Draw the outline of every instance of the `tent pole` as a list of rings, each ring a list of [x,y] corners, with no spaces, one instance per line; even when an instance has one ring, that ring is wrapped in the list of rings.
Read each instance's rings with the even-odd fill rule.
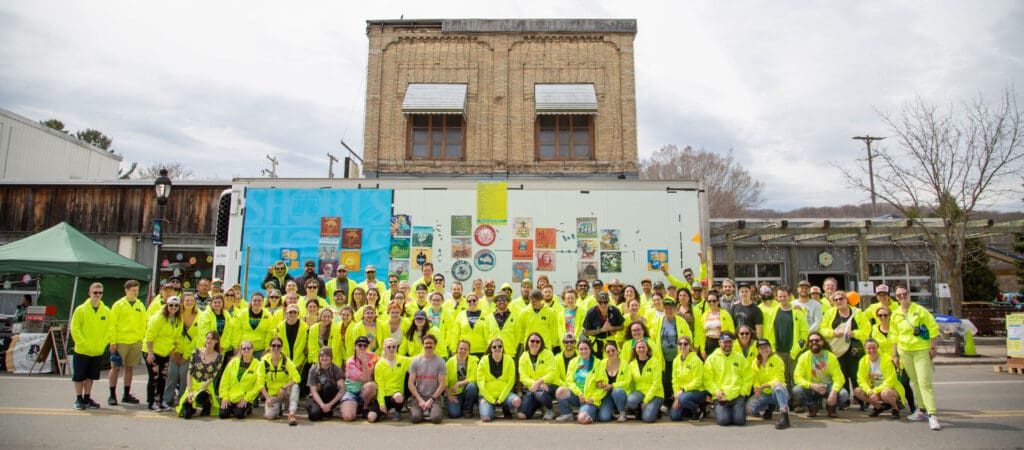
[[[73,287],[73,292],[71,297],[69,313],[67,326],[65,330],[65,342],[68,342],[72,320],[72,316],[74,312],[75,307],[75,303],[77,296],[77,290],[79,282],[79,276],[76,276],[74,280]]]

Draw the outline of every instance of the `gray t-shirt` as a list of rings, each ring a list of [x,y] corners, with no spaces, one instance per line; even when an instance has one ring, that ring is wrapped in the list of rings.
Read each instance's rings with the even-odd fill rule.
[[[444,385],[446,374],[446,368],[445,361],[436,355],[432,358],[428,360],[422,354],[413,359],[410,368],[410,376],[415,377],[415,387],[422,398],[426,399],[433,395],[439,385]]]

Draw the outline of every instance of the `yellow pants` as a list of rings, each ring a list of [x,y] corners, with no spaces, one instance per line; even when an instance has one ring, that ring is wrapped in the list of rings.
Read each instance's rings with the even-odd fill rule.
[[[920,405],[923,405],[928,414],[936,414],[936,406],[932,383],[932,374],[933,376],[932,363],[928,349],[912,351],[898,350],[900,360],[910,379],[910,384],[915,391]]]

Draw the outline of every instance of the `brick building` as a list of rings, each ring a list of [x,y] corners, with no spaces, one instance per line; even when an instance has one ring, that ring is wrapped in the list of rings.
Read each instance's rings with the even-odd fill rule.
[[[369,47],[364,148],[365,176],[468,177],[547,176],[637,178],[636,94],[634,74],[633,44],[636,33],[636,20],[574,20],[564,19],[510,20],[373,20],[366,22]]]

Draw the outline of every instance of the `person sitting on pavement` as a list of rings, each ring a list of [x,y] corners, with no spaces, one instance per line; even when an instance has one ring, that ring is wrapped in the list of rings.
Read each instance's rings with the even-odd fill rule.
[[[254,358],[254,347],[252,341],[244,340],[239,343],[240,354],[232,359],[225,369],[219,388],[219,397],[221,401],[219,416],[222,420],[232,417],[242,419],[252,413],[253,405],[264,384],[260,376],[259,361]]]
[[[435,354],[435,350],[438,346],[438,338],[432,334],[428,334],[422,338],[422,353],[413,359],[409,369],[408,384],[408,389],[413,401],[411,401],[409,407],[412,423],[419,423],[426,419],[435,424],[441,424],[444,406],[444,394],[446,386],[447,367],[443,358]]]
[[[903,386],[897,379],[897,372],[891,360],[884,357],[880,351],[879,343],[872,339],[868,339],[865,344],[866,355],[860,360],[857,375],[860,381],[854,392],[855,396],[863,402],[872,406],[870,417],[878,417],[888,407],[891,411],[892,419],[899,420],[901,405],[904,395]]]
[[[269,420],[277,419],[283,412],[286,401],[288,405],[288,422],[291,427],[297,425],[296,413],[299,397],[299,384],[301,377],[293,361],[282,352],[283,340],[275,335],[269,343],[270,352],[264,355],[259,366],[260,375],[264,382],[261,392],[264,400],[264,417]]]
[[[482,422],[491,422],[495,416],[495,408],[502,407],[507,415],[515,415],[516,409],[521,406],[522,402],[519,396],[512,392],[516,380],[515,365],[513,358],[504,354],[504,343],[501,338],[492,338],[488,346],[490,353],[479,361],[477,369],[477,381],[480,393],[479,406],[479,412]]]
[[[374,367],[374,381],[377,385],[376,404],[376,409],[380,409],[382,413],[386,411],[393,421],[399,421],[401,417],[401,411],[405,406],[406,398],[404,394],[406,377],[410,367],[411,357],[398,355],[398,341],[390,337],[384,340],[384,351],[383,355]]]
[[[720,335],[719,340],[720,348],[708,356],[704,364],[703,375],[704,387],[712,397],[714,404],[714,409],[717,423],[721,426],[736,425],[745,425],[746,419],[745,396],[750,392],[753,380],[753,372],[749,366],[749,360],[737,351],[733,351],[733,344],[734,338],[731,332],[725,331]]]
[[[206,332],[204,346],[196,348],[190,356],[188,368],[189,375],[186,388],[178,406],[178,412],[184,419],[191,419],[200,408],[202,416],[208,416],[212,414],[219,414],[220,403],[216,396],[216,392],[214,384],[222,366],[224,357],[219,346],[220,336],[216,329]]]
[[[664,391],[662,383],[662,371],[664,366],[660,359],[653,356],[652,345],[649,340],[644,339],[636,343],[632,351],[632,357],[629,364],[632,380],[631,392],[627,398],[626,409],[637,411],[637,416],[646,423],[651,423],[657,420],[661,407],[664,403]]]
[[[590,339],[583,338],[577,345],[577,356],[570,361],[563,376],[565,385],[558,387],[556,393],[560,414],[556,421],[561,422],[567,422],[573,419],[571,407],[576,406],[580,410],[577,418],[578,424],[591,424],[597,417],[599,409],[606,392],[597,385],[601,383],[607,383],[607,378],[599,361],[593,355]]]
[[[808,351],[803,353],[798,359],[794,373],[793,395],[797,401],[804,404],[808,409],[807,417],[811,418],[815,417],[820,409],[822,400],[826,400],[826,407],[829,418],[836,418],[838,405],[848,401],[849,393],[845,388],[845,379],[837,357],[825,348],[825,340],[819,332],[813,332],[808,335]]]
[[[553,402],[557,387],[556,382],[561,378],[556,375],[555,357],[550,350],[546,348],[544,339],[539,332],[535,331],[527,335],[526,350],[520,356],[518,363],[518,371],[519,381],[523,386],[522,405],[516,417],[521,420],[531,419],[538,409],[543,411],[543,420],[550,420],[554,419]]]
[[[376,422],[380,412],[371,406],[377,406],[377,385],[374,380],[374,369],[379,359],[378,354],[367,351],[371,341],[366,336],[358,336],[354,342],[354,352],[345,364],[345,393],[341,401],[340,410],[342,421],[353,422],[362,411],[369,422]]]
[[[672,366],[672,376],[673,402],[669,412],[672,421],[679,421],[687,417],[692,422],[698,422],[703,418],[706,405],[707,392],[704,390],[703,373],[704,366],[692,344],[692,338],[684,335],[679,337],[678,344],[679,351]]]
[[[628,363],[621,360],[619,356],[619,348],[615,341],[609,341],[605,342],[605,358],[602,362],[600,369],[604,371],[604,377],[607,381],[598,381],[598,387],[606,392],[598,412],[598,422],[608,422],[612,420],[613,414],[617,412],[617,422],[627,422],[626,405],[628,395],[626,390],[631,387],[632,379]]]
[[[761,415],[765,421],[771,420],[773,411],[776,407],[780,413],[780,419],[776,424],[776,429],[785,429],[790,427],[789,410],[789,393],[785,383],[785,370],[784,361],[772,352],[771,343],[766,339],[759,339],[757,343],[757,353],[754,366],[753,394],[748,400],[747,415]]]
[[[317,354],[317,362],[310,367],[307,382],[310,392],[306,403],[307,411],[307,416],[310,421],[316,421],[325,420],[331,417],[336,406],[338,406],[345,392],[345,382],[343,373],[341,368],[333,363],[333,352],[330,346],[321,346]]]
[[[448,359],[446,366],[446,378],[449,418],[456,418],[461,417],[472,418],[473,408],[479,397],[479,392],[476,382],[476,369],[480,359],[470,353],[471,345],[468,340],[462,340],[457,343],[455,355]],[[476,294],[470,294],[474,299]]]

